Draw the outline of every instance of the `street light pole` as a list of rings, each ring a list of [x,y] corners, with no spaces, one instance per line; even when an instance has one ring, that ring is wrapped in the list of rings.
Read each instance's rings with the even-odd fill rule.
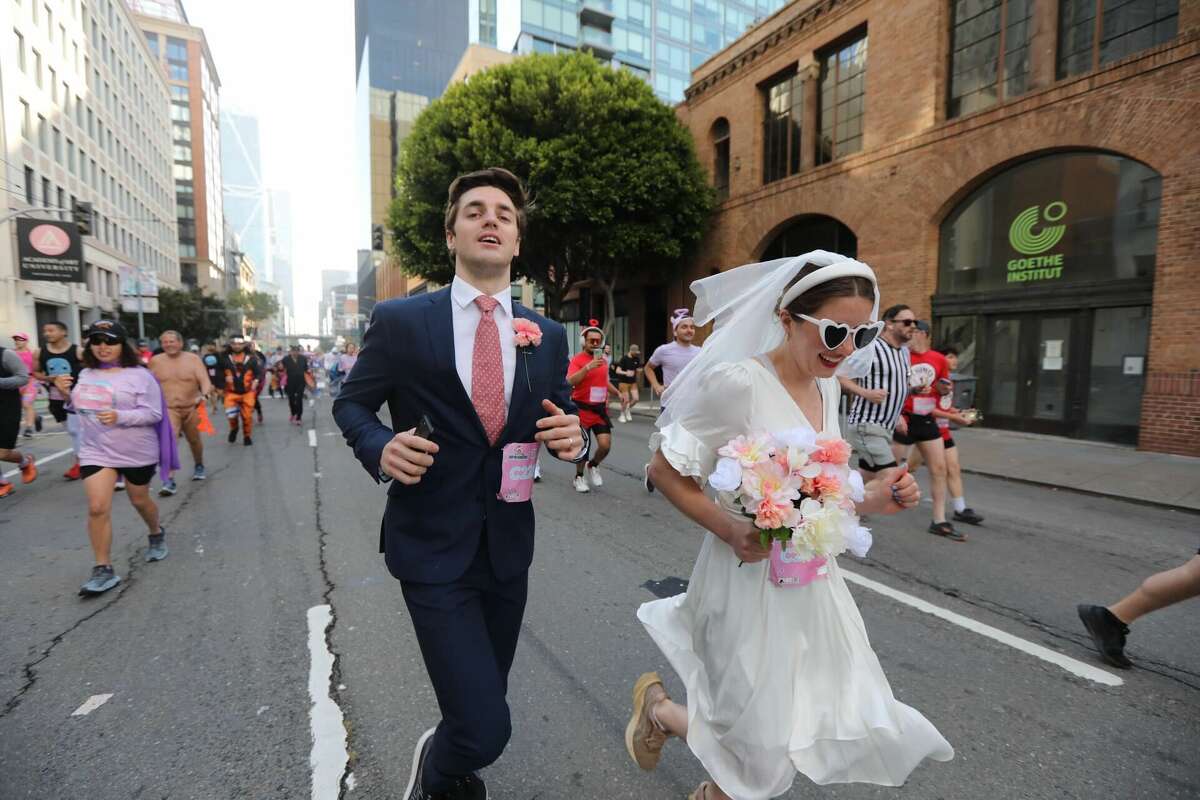
[[[137,297],[138,331],[139,341],[145,338],[144,329],[143,303],[142,292],[142,267],[134,265],[137,272],[136,285]]]

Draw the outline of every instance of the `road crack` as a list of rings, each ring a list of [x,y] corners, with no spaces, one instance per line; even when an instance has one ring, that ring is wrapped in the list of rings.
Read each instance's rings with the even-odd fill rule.
[[[20,672],[23,677],[22,685],[5,703],[0,710],[0,719],[6,717],[18,707],[24,697],[36,684],[38,678],[37,667],[48,659],[65,638],[91,620],[118,603],[122,598],[136,583],[136,575],[145,565],[140,546],[129,557],[125,573],[119,586],[108,600],[90,613],[80,618],[67,628],[54,636],[49,641],[37,656],[22,666]],[[189,493],[177,507],[168,515],[160,514],[160,525],[165,528],[169,536],[174,522],[190,504],[196,493]],[[226,468],[223,467],[213,472],[214,477]]]

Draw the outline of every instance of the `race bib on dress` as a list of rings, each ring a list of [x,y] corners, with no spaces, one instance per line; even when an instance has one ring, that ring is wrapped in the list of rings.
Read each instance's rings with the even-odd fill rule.
[[[608,392],[607,387],[590,387],[589,392],[589,398],[588,402],[592,404],[604,404],[607,400],[607,396]]]
[[[528,443],[510,443],[502,449],[502,468],[500,490],[497,497],[504,502],[515,503],[530,501],[540,445],[536,442]]]
[[[115,392],[113,386],[106,381],[97,381],[79,385],[73,395],[73,405],[77,412],[92,414],[102,411],[113,410],[115,403]]]
[[[813,559],[805,560],[793,551],[790,546],[785,548],[779,540],[772,540],[769,570],[769,577],[772,584],[782,587],[798,587],[805,586],[817,580],[826,578],[828,574],[827,558],[819,556]]]

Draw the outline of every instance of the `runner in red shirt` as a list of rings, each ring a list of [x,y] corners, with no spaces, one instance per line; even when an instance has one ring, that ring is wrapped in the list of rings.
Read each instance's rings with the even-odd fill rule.
[[[609,391],[618,394],[616,388],[609,383],[608,364],[602,352],[604,336],[596,320],[591,320],[582,333],[584,349],[570,361],[567,374],[568,383],[573,387],[572,398],[579,410],[581,427],[590,431],[595,444],[591,460],[576,465],[577,476],[574,480],[574,488],[581,493],[589,493],[588,478],[598,488],[603,482],[598,467],[610,451],[612,426],[607,407]],[[588,480],[584,478],[585,464]]]
[[[930,348],[930,325],[924,321],[918,321],[910,344],[910,390],[904,406],[903,416],[907,423],[906,431],[902,434],[898,429],[894,436],[894,450],[898,461],[906,460],[911,446],[916,445],[930,472],[933,519],[928,532],[959,542],[966,541],[966,536],[954,528],[953,524],[946,520],[947,469],[944,443],[934,415],[940,397],[950,392],[949,366],[944,356]]]

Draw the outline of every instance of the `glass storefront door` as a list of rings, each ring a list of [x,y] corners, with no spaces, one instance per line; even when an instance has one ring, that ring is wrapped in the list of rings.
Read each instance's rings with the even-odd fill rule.
[[[971,354],[970,371],[979,381],[978,404],[989,426],[1122,443],[1136,443],[1147,358],[1150,312],[1148,305],[1037,313],[1004,314],[979,317],[948,317],[939,321],[941,341]]]
[[[1070,407],[1078,401],[1072,396],[1074,367],[1071,352],[1076,312],[1055,314],[1025,314],[990,317],[987,326],[986,360],[981,375],[984,386],[982,397],[984,415],[1000,426],[1063,435],[1073,435],[1074,422]]]

